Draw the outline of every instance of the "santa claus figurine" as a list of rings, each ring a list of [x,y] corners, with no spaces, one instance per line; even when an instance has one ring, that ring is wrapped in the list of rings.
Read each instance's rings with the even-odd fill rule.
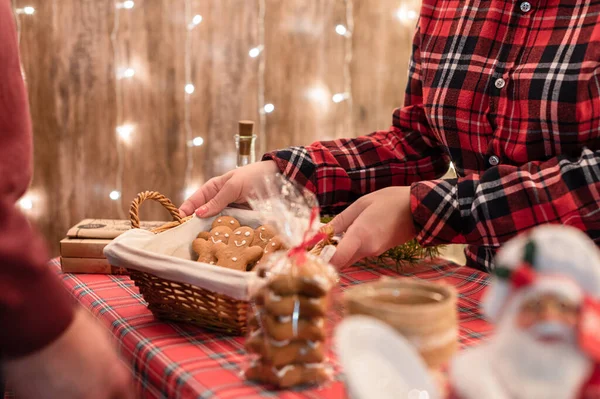
[[[504,246],[497,256],[494,277],[483,301],[483,310],[490,321],[496,323],[495,335],[488,341],[474,348],[463,351],[451,363],[449,372],[450,398],[466,399],[600,399],[600,253],[593,241],[580,231],[566,226],[546,225],[533,229],[530,233],[513,239]]]

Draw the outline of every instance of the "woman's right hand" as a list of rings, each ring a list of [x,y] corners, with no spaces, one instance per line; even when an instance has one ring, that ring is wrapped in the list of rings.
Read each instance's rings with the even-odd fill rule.
[[[231,171],[223,175],[211,179],[207,182],[180,206],[180,213],[183,217],[188,216],[195,212],[198,217],[210,217],[217,214],[230,204],[234,203],[239,204],[245,203],[253,188],[258,185],[264,176],[270,174],[275,174],[279,172],[277,165],[274,161],[269,160],[251,164]]]

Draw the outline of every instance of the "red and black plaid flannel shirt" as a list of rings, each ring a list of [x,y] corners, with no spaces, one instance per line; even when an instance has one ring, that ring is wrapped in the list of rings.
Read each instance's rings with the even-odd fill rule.
[[[578,227],[598,242],[600,234],[600,0],[539,0],[517,1],[489,0],[424,0],[414,42],[404,108],[395,110],[392,128],[362,137],[315,143],[306,147],[295,147],[265,155],[266,159],[275,159],[283,173],[316,192],[325,210],[336,212],[363,195],[388,186],[411,185],[413,218],[418,232],[418,239],[423,245],[466,243],[468,264],[489,269],[493,267],[492,258],[498,246],[517,234],[542,223],[560,223]],[[459,177],[451,180],[441,180],[451,160]]]

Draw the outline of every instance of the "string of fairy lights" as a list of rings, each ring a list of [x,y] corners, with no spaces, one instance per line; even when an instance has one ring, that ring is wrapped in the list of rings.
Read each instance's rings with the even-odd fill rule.
[[[335,103],[339,103],[343,101],[347,101],[348,113],[352,119],[353,102],[352,93],[352,87],[351,66],[353,58],[353,35],[354,29],[353,4],[353,0],[344,0],[346,14],[345,12],[346,25],[339,24],[335,27],[336,33],[345,37],[345,50],[343,74],[344,84],[344,91],[337,93],[332,96],[332,101]]]
[[[257,97],[259,120],[259,153],[262,154],[266,152],[267,137],[266,136],[266,113],[274,112],[274,106],[271,104],[265,104],[265,79],[266,57],[264,52],[265,40],[265,27],[266,5],[266,0],[258,0],[257,32],[258,46],[250,49],[249,56],[253,58],[259,57],[258,64],[257,78],[258,82]]]
[[[21,41],[21,31],[22,27],[21,16],[23,15],[28,16],[32,16],[35,12],[35,8],[31,6],[17,7],[16,0],[12,0],[13,13],[14,17],[17,31],[17,35],[19,46]],[[33,193],[29,192],[19,199],[18,206],[19,204],[20,209],[26,212],[31,212],[34,207],[36,201],[36,197]],[[26,77],[23,66],[21,63],[21,73],[24,80],[26,80]]]
[[[130,65],[128,57],[121,57],[122,39],[118,36],[122,14],[135,12],[136,3],[132,0],[115,1],[113,28],[110,34],[110,38],[115,68],[115,103],[116,109],[115,124],[117,163],[114,187],[107,193],[109,198],[114,201],[122,201],[124,165],[125,155],[131,141],[135,139],[136,125],[125,118],[123,105],[125,96],[124,83],[136,77],[136,69]],[[191,120],[192,112],[191,108],[192,98],[196,90],[192,77],[193,66],[192,47],[193,33],[202,22],[203,16],[192,13],[192,0],[185,0],[185,17],[184,74],[185,84],[182,90],[184,108],[183,113],[183,123],[186,148],[186,161],[184,182],[185,186],[184,195],[188,196],[199,187],[191,185],[194,165],[194,148],[202,146],[205,139],[201,136],[195,136]],[[257,59],[257,89],[259,153],[266,152],[266,131],[267,115],[275,111],[275,104],[266,101],[266,42],[265,37],[266,15],[266,0],[257,0],[257,44],[248,51],[249,58]],[[334,92],[329,101],[336,104],[345,103],[349,113],[353,108],[351,65],[353,61],[353,35],[354,31],[353,0],[343,0],[345,7],[345,20],[334,27],[336,33],[344,38],[343,86],[341,91]],[[13,0],[13,10],[17,27],[17,33],[20,42],[22,24],[21,17],[36,15],[36,9],[31,5],[17,6],[18,0]],[[418,18],[417,11],[402,5],[394,14],[402,23],[410,23]],[[20,209],[28,211],[34,208],[37,199],[31,192],[19,200]],[[319,101],[326,101],[328,90],[309,90],[309,97]],[[118,210],[121,217],[125,217],[121,202],[119,202]]]
[[[195,91],[195,86],[192,80],[192,44],[193,32],[203,20],[202,16],[197,14],[192,17],[192,5],[190,0],[185,0],[185,20],[187,24],[185,35],[184,62],[185,87],[184,88],[184,119],[185,141],[187,145],[186,152],[186,164],[184,180],[184,197],[188,199],[198,187],[191,185],[192,176],[194,165],[194,147],[199,147],[204,143],[204,139],[200,136],[194,137],[191,122],[191,97]]]
[[[135,4],[133,0],[129,0],[122,2],[116,2],[114,13],[113,28],[110,35],[110,39],[113,52],[113,59],[114,65],[124,65],[115,67],[115,84],[116,124],[115,131],[117,135],[116,145],[117,161],[117,168],[115,176],[115,187],[109,194],[109,198],[115,201],[119,201],[117,208],[120,218],[125,218],[122,201],[122,192],[124,169],[124,159],[126,147],[130,140],[135,128],[134,124],[125,123],[123,113],[124,113],[123,106],[124,97],[123,84],[123,79],[132,79],[135,75],[135,70],[129,66],[128,62],[121,59],[121,51],[119,39],[119,30],[120,26],[121,10],[132,10]]]

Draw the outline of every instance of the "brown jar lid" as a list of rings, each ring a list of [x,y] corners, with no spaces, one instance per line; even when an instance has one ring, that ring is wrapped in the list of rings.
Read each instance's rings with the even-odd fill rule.
[[[242,137],[252,137],[253,134],[254,122],[249,120],[243,120],[239,121],[239,136]]]

